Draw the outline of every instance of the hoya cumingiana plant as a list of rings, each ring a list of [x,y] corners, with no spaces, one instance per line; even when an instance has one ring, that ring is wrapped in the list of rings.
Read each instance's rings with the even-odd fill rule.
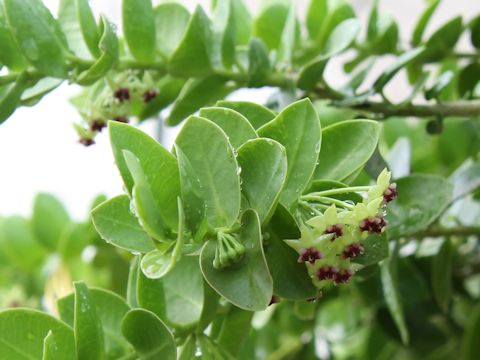
[[[441,1],[428,1],[408,42],[400,41],[399,25],[373,2],[363,36],[360,22],[348,1],[310,0],[306,14],[298,14],[294,2],[268,1],[253,16],[241,0],[213,1],[210,9],[197,8],[191,13],[180,3],[162,3],[154,7],[150,0],[122,0],[122,35],[105,16],[95,17],[87,0],[61,0],[55,17],[40,0],[0,0],[0,121],[7,120],[19,106],[32,106],[64,82],[80,85],[83,90],[72,101],[82,118],[75,126],[82,145],[94,145],[96,133],[107,130],[125,192],[98,204],[91,212],[92,222],[108,248],[123,260],[108,268],[112,278],[125,271],[125,262],[130,263],[125,288],[104,284],[116,293],[94,287],[90,276],[77,275],[72,294],[62,297],[46,313],[26,308],[0,311],[0,359],[219,359],[408,358],[476,358],[480,313],[478,224],[479,150],[479,17],[454,17],[427,36],[425,30]],[[167,148],[132,125],[158,115],[169,125],[183,124],[172,148]],[[0,220],[0,244],[8,257],[26,261],[37,256],[16,241],[4,241],[11,232],[31,226],[24,221],[13,227]],[[240,88],[277,88],[267,105],[223,99]],[[45,232],[38,251],[61,252],[48,224],[64,224],[54,214],[39,221]],[[400,72],[406,73],[411,87],[406,99],[396,100],[389,90]],[[341,61],[348,80],[344,83],[327,82],[330,63]],[[462,33],[470,38],[468,51],[455,48]],[[374,60],[389,54],[391,62],[380,70]],[[345,61],[337,56],[349,50],[352,56]]]

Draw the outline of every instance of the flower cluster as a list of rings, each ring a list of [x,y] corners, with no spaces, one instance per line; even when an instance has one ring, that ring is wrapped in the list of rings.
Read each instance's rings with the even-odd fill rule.
[[[387,225],[387,221],[384,217],[387,203],[397,198],[397,191],[396,184],[390,184],[391,174],[385,169],[378,177],[376,185],[371,186],[334,189],[309,194],[303,197],[313,204],[323,204],[325,211],[312,218],[308,219],[301,228],[301,238],[297,240],[284,240],[299,253],[298,262],[305,264],[314,284],[320,289],[329,283],[340,284],[348,283],[355,271],[361,266],[351,261],[365,252],[363,241],[371,234],[381,234]],[[363,202],[355,204],[328,197],[330,195],[350,192],[364,192]]]
[[[87,100],[80,104],[80,112],[84,121],[84,125],[74,124],[75,128],[80,138],[80,143],[86,146],[94,144],[94,136],[104,128],[109,120],[127,123],[132,112],[132,107],[136,107],[135,103],[150,103],[157,95],[154,81],[148,72],[141,73],[133,71],[128,71],[119,74],[113,79],[107,78],[104,82],[94,86],[86,96]]]

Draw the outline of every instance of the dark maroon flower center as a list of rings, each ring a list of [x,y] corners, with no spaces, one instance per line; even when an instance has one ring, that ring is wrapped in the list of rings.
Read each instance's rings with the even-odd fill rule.
[[[359,243],[355,243],[348,245],[343,251],[342,255],[344,259],[351,258],[349,259],[354,258],[364,253],[364,247]]]
[[[93,139],[85,138],[81,138],[79,141],[79,143],[85,146],[90,146],[96,143],[95,142]]]
[[[351,270],[347,269],[342,269],[335,273],[333,281],[337,284],[344,284],[349,282],[354,273]]]
[[[115,117],[113,120],[118,122],[125,123],[129,123],[129,119],[127,117],[123,116],[117,116],[119,117]]]
[[[371,216],[361,221],[359,225],[361,231],[367,231],[370,233],[381,233],[383,229],[388,223],[382,216]]]
[[[325,266],[323,267],[318,269],[316,273],[316,275],[319,280],[323,280],[334,279],[338,270],[337,268],[330,266]]]
[[[302,249],[300,250],[300,254],[298,260],[299,263],[309,262],[314,264],[317,259],[321,259],[323,257],[321,253],[315,248],[313,247],[309,247],[311,248]]]
[[[397,191],[397,184],[392,182],[384,192],[383,194],[384,202],[387,203],[396,199],[398,194]]]
[[[157,96],[157,92],[154,90],[147,90],[143,95],[143,99],[145,103],[149,103],[151,101]]]
[[[335,224],[328,227],[327,228],[324,233],[327,234],[334,234],[334,235],[331,240],[333,241],[334,240],[337,238],[342,236],[343,234],[343,224],[342,224],[338,223],[340,224]]]
[[[114,97],[120,101],[121,102],[127,101],[130,100],[130,94],[129,89],[125,88],[120,88],[114,92]]]
[[[272,295],[272,297],[270,301],[269,306],[280,302],[280,298],[276,295],[274,295],[276,294]]]
[[[101,120],[95,120],[90,123],[90,128],[92,131],[96,131],[101,132],[102,130],[106,125],[105,121]]]

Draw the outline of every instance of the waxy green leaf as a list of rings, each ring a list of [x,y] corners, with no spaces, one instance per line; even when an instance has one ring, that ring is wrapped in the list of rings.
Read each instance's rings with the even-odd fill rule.
[[[262,224],[266,223],[273,214],[281,191],[285,181],[287,172],[287,158],[285,148],[280,144],[274,140],[263,138],[248,141],[238,149],[238,161],[239,165],[242,170],[240,174],[242,181],[242,192],[248,202],[249,207],[256,211]]]
[[[261,39],[269,49],[279,49],[282,39],[282,34],[288,18],[289,8],[285,4],[273,3],[270,5],[265,7],[254,21],[253,28],[253,35]]]
[[[23,72],[17,79],[14,84],[9,86],[4,94],[0,94],[1,95],[0,102],[0,125],[11,116],[19,105],[21,100],[22,93],[28,88],[29,84],[29,78],[27,73]]]
[[[428,4],[415,26],[411,42],[413,46],[419,46],[422,42],[423,34],[432,16],[440,3],[440,0],[429,0]]]
[[[139,223],[137,218],[131,213],[130,200],[127,195],[120,195],[105,202],[96,207],[91,213],[92,219],[95,227],[104,240],[118,247],[129,251],[145,253],[156,249],[153,241],[147,233],[143,229]]]
[[[79,21],[79,18],[77,12],[77,0],[60,0],[58,8],[58,13],[57,20],[64,34],[70,50],[78,57],[87,59],[91,58],[90,52],[84,40]]]
[[[323,22],[328,14],[328,0],[311,0],[307,12],[306,25],[310,38],[315,39],[319,36],[322,26]]]
[[[478,355],[478,339],[480,335],[480,305],[477,303],[472,310],[468,317],[468,321],[467,323],[466,330],[464,333],[462,343],[462,359],[469,360],[475,360]]]
[[[254,312],[243,310],[236,307],[230,307],[230,308],[224,318],[222,324],[218,337],[218,343],[222,349],[230,354],[233,358],[238,357],[247,340],[250,335],[251,324]]]
[[[66,59],[67,47],[65,37],[61,30],[59,25],[53,17],[46,6],[39,0],[20,1],[16,0],[4,0],[4,7],[7,20],[12,30],[12,33],[23,54],[34,67],[43,74],[55,77],[64,78],[67,73],[67,63]]]
[[[227,86],[225,78],[217,75],[213,75],[205,77],[190,79],[186,82],[177,98],[167,119],[167,125],[176,125],[203,106],[213,103],[233,90],[231,87]]]
[[[186,222],[191,226],[191,230],[196,230],[197,226],[201,221],[204,214],[207,218],[209,224],[213,227],[229,227],[236,221],[240,210],[240,186],[238,165],[232,148],[226,135],[220,127],[208,120],[200,117],[192,116],[186,122],[176,140],[176,149],[180,168],[182,192],[182,198],[185,205]],[[193,202],[189,200],[193,198]]]
[[[94,57],[98,57],[100,54],[98,46],[100,39],[100,33],[96,24],[95,18],[89,4],[88,0],[75,0],[76,5],[76,9],[78,20],[83,37],[86,44],[91,53]]]
[[[255,311],[264,310],[268,305],[271,299],[273,290],[273,283],[266,263],[265,256],[263,252],[262,241],[258,216],[254,210],[249,209],[244,212],[242,219],[242,225],[239,236],[239,241],[245,248],[245,256],[241,261],[226,268],[219,270],[213,267],[213,261],[215,257],[216,242],[213,240],[208,241],[203,248],[200,258],[200,264],[202,272],[206,280],[218,293],[236,306],[246,310]]]
[[[442,26],[426,41],[425,45],[426,49],[424,54],[422,55],[421,59],[426,62],[432,62],[437,61],[453,50],[463,30],[462,18],[461,16],[457,16]]]
[[[75,313],[74,318],[75,344],[78,360],[98,359],[105,359],[104,340],[102,325],[93,300],[86,285],[82,282],[74,282],[75,294]]]
[[[354,262],[366,266],[376,264],[385,259],[389,256],[389,246],[388,239],[385,233],[380,235],[371,235],[361,242],[364,249],[364,254],[360,255],[354,259]]]
[[[255,129],[259,128],[275,118],[276,114],[272,111],[266,107],[252,102],[240,101],[235,101],[221,100],[216,103],[216,106],[221,107],[229,108],[234,110],[243,115],[252,125]]]
[[[124,316],[130,309],[129,305],[119,296],[109,291],[95,288],[89,288],[88,291],[92,304],[94,304],[96,312],[103,329],[103,335],[105,343],[105,347],[107,358],[112,359],[118,359],[128,353],[133,352],[130,346],[125,340],[121,332],[121,323]],[[57,305],[61,320],[68,324],[69,326],[74,327],[75,319],[75,295],[71,294],[58,300]]]
[[[249,80],[250,84],[254,86],[263,82],[268,75],[271,69],[271,66],[269,57],[268,50],[262,40],[256,38],[252,38],[249,44],[248,57],[248,66]]]
[[[389,204],[388,209],[387,219],[389,223],[387,230],[388,234],[391,239],[397,239],[403,236],[407,236],[412,235],[416,232],[424,229],[436,219],[450,203],[452,196],[452,187],[450,183],[442,178],[431,175],[413,175],[396,180],[399,197],[395,201]]]
[[[180,182],[177,161],[173,155],[153,139],[141,131],[131,126],[115,122],[109,122],[109,128],[110,136],[113,153],[125,185],[128,192],[131,193],[134,185],[134,178],[130,172],[125,160],[123,152],[125,150],[129,151],[139,160],[139,164],[146,178],[146,183],[141,186],[148,186],[153,196],[156,207],[159,211],[160,217],[156,220],[162,223],[165,227],[171,230],[175,230],[178,224],[178,217],[177,198],[180,194]]]
[[[4,9],[4,0],[0,0],[0,64],[4,65],[10,69],[16,70],[20,70],[24,69],[27,65],[27,61],[22,54],[20,49],[14,38],[12,33],[8,25]],[[0,108],[4,108],[2,105]]]
[[[377,122],[368,120],[350,120],[331,125],[323,129],[322,134],[322,145],[315,172],[315,179],[329,179],[342,181],[366,163],[373,153],[377,145],[379,134],[379,127]]]
[[[123,30],[126,42],[130,51],[136,60],[143,63],[148,63],[153,62],[155,58],[156,34],[155,28],[154,13],[151,0],[122,0],[122,16]]]
[[[214,66],[222,66],[226,68],[231,68],[235,61],[236,34],[237,20],[235,16],[236,14],[233,7],[233,0],[224,0],[216,3],[213,13],[213,21],[212,21],[214,37],[213,45],[214,45],[213,56]]]
[[[170,56],[180,42],[187,27],[190,18],[190,14],[186,8],[180,4],[176,3],[164,3],[155,7],[154,11],[156,34],[156,46],[163,56]]]
[[[50,332],[54,338],[57,348],[50,356],[56,360],[67,360],[76,359],[74,336],[72,329],[64,323],[49,315],[36,310],[26,309],[9,309],[0,311],[0,358],[5,359],[42,359],[44,343],[44,340]]]
[[[134,347],[139,359],[144,360],[153,360],[157,359],[176,360],[176,345],[172,334],[163,322],[153,313],[147,310],[141,309],[133,309],[126,314],[122,322],[122,332],[125,337]]]
[[[81,85],[90,85],[106,75],[109,70],[116,65],[119,59],[119,54],[118,41],[113,26],[106,18],[102,16],[102,28],[103,30],[102,35],[98,44],[98,49],[100,53],[100,56],[89,69],[79,75],[77,82]]]
[[[40,193],[35,197],[33,210],[32,223],[35,235],[44,246],[52,250],[57,248],[57,245],[61,237],[63,231],[69,221],[69,215],[59,200],[50,194]]]
[[[434,297],[438,305],[444,312],[448,312],[448,308],[452,295],[452,263],[455,249],[450,238],[446,238],[443,242],[437,255],[432,258],[431,281]]]
[[[233,147],[238,148],[248,140],[258,138],[255,130],[247,119],[241,114],[231,109],[219,107],[202,108],[199,113],[200,116],[213,122],[219,126],[224,131]]]
[[[169,59],[168,66],[169,73],[176,76],[190,77],[195,76],[204,76],[212,72],[212,39],[213,37],[210,20],[201,7],[198,5],[189,22],[182,39]]]
[[[270,138],[276,140],[286,148],[288,167],[287,178],[279,201],[286,207],[289,208],[294,205],[300,195],[308,184],[314,172],[320,150],[321,138],[320,122],[317,114],[311,102],[307,99],[303,99],[292,104],[287,107],[268,123],[261,127],[258,131],[259,136]]]

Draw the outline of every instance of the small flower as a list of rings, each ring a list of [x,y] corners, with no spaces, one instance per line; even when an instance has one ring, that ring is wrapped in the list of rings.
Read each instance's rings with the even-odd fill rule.
[[[98,120],[93,120],[90,125],[90,130],[92,131],[96,131],[101,132],[104,127],[106,127],[106,122],[100,119],[96,119]]]
[[[342,253],[342,257],[345,259],[351,259],[356,257],[364,253],[364,247],[359,243],[355,243],[351,244],[346,247],[345,248]]]
[[[331,240],[332,241],[339,237],[341,237],[343,234],[343,224],[339,223],[337,224],[331,225],[327,227],[324,233],[327,234],[333,234],[333,236]]]
[[[326,266],[319,268],[316,273],[316,276],[320,281],[323,280],[335,279],[337,271],[339,270],[335,267],[331,266]]]
[[[79,143],[87,147],[92,145],[96,143],[95,142],[93,139],[89,138],[81,138],[79,141]]]
[[[397,184],[395,183],[391,183],[384,192],[383,194],[383,198],[385,203],[390,203],[388,202],[392,201],[397,198],[398,193],[397,192]]]
[[[147,103],[148,103],[154,99],[157,95],[157,91],[151,89],[144,92],[143,97],[144,102]]]
[[[114,93],[114,97],[122,103],[122,102],[130,100],[130,92],[128,88],[118,88]]]
[[[352,270],[346,269],[342,269],[338,271],[335,274],[333,279],[336,284],[344,284],[348,283],[351,278],[354,274]]]
[[[308,248],[304,248],[299,251],[300,255],[297,262],[302,263],[309,262],[313,264],[317,260],[322,258],[323,256],[318,249],[314,248],[315,247],[312,247]]]
[[[370,216],[360,222],[359,227],[361,231],[367,231],[370,233],[382,233],[383,230],[388,223],[388,221],[383,218],[383,216],[378,215],[376,216]]]
[[[377,184],[371,188],[368,192],[368,199],[367,197],[368,202],[379,197],[383,196],[383,194],[387,189],[389,186],[389,184],[391,176],[391,172],[390,172],[386,169],[384,169],[379,175],[377,179]]]

